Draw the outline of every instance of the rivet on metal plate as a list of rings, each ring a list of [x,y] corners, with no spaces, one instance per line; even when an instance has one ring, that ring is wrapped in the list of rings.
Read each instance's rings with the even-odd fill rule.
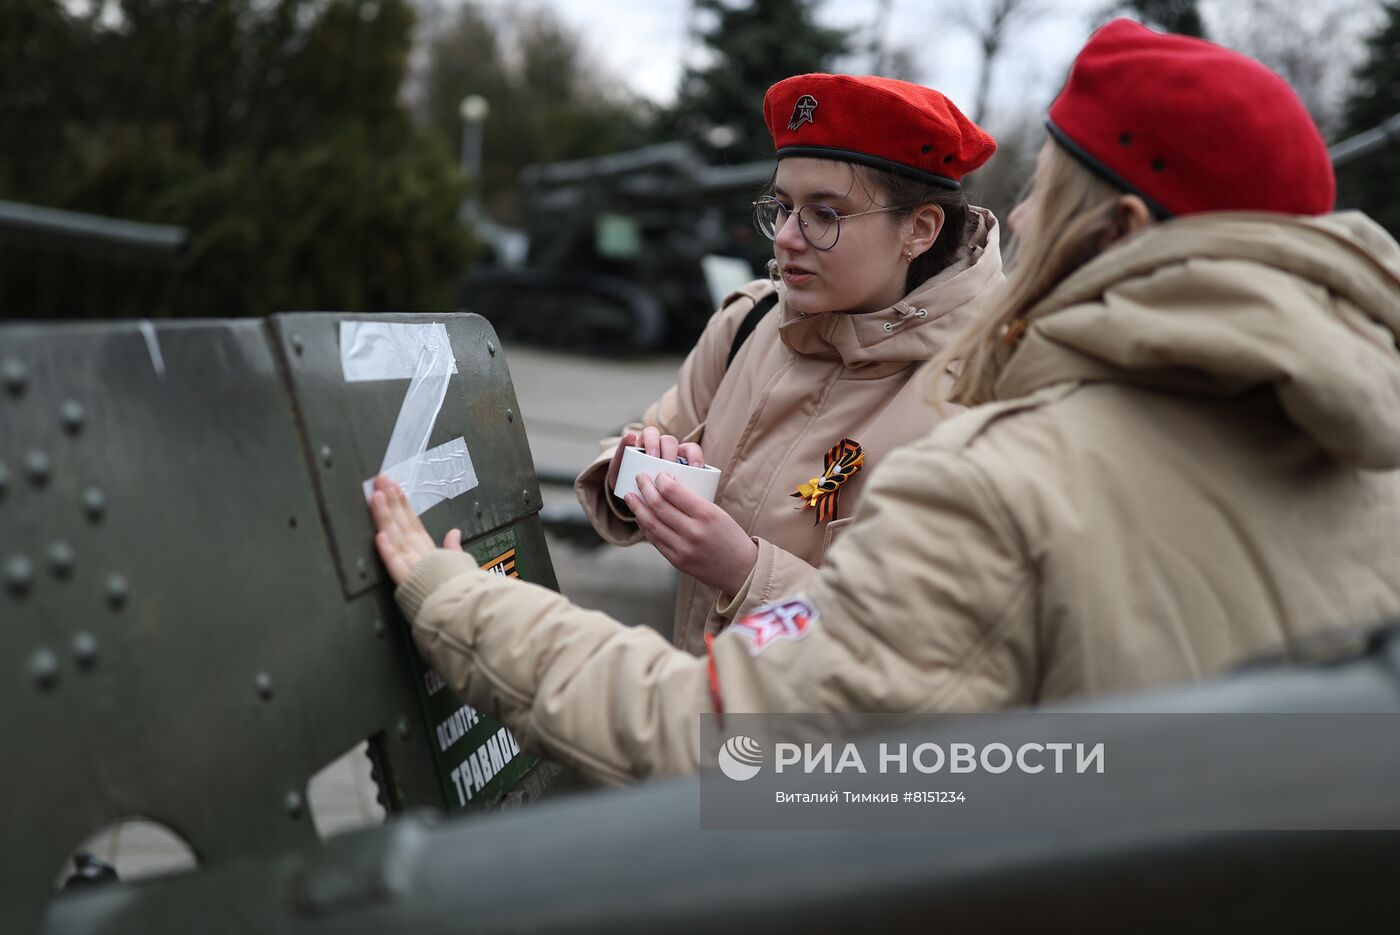
[[[49,458],[42,450],[32,449],[25,457],[25,471],[31,482],[36,486],[43,486],[49,479],[51,472],[51,463]]]
[[[27,593],[32,583],[33,577],[33,567],[31,562],[25,555],[15,555],[6,563],[5,576],[7,585],[10,591],[17,596]]]
[[[51,650],[44,648],[35,651],[31,658],[29,668],[30,675],[36,686],[42,690],[47,690],[52,688],[58,680],[59,668],[58,658]]]
[[[49,548],[48,554],[50,568],[55,577],[62,578],[67,578],[72,571],[75,560],[75,554],[72,546],[65,542],[60,540],[52,543]]]
[[[86,415],[84,406],[77,400],[69,399],[63,403],[60,412],[61,421],[65,430],[71,435],[77,435],[84,426]]]
[[[114,573],[108,576],[106,586],[107,601],[110,607],[115,610],[121,609],[126,603],[128,595],[128,587],[126,579],[122,575]]]
[[[72,650],[79,667],[85,670],[90,669],[95,665],[98,653],[98,644],[95,636],[87,631],[80,631],[74,635],[72,642]]]
[[[0,366],[0,371],[7,389],[14,395],[20,395],[27,386],[27,371],[22,361],[13,357],[7,357]]]
[[[90,520],[97,523],[105,514],[107,503],[106,495],[100,487],[90,486],[84,492],[82,496],[83,511]]]

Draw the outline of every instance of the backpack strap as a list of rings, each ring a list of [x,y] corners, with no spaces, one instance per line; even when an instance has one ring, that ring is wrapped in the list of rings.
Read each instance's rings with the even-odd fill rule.
[[[756,301],[741,323],[734,336],[725,365],[726,372],[742,346],[766,314],[774,308],[779,298],[776,290]]]

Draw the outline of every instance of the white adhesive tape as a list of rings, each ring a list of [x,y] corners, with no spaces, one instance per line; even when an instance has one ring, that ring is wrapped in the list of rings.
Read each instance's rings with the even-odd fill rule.
[[[428,451],[428,442],[445,400],[451,374],[458,372],[445,325],[438,323],[417,324],[349,321],[341,323],[340,344],[343,375],[347,382],[410,379],[410,383],[379,469],[400,484],[416,514],[476,487],[479,482],[465,440],[461,437]],[[362,483],[367,501],[373,492],[373,476]]]
[[[423,349],[435,346],[450,347],[445,325],[441,323],[399,323],[360,321],[342,321],[340,325],[340,347],[343,375],[346,382],[359,382],[414,378],[420,370],[420,356]],[[448,373],[457,373],[455,360],[451,360]]]
[[[408,500],[416,515],[420,515],[436,504],[456,497],[476,487],[479,481],[464,438],[458,438],[425,452],[419,456],[387,468],[383,472],[404,488]],[[363,489],[367,502],[373,492],[374,477],[363,481]]]
[[[654,477],[660,473],[668,473],[688,489],[710,502],[714,501],[721,473],[721,469],[708,465],[698,467],[649,456],[642,448],[629,447],[624,450],[614,494],[620,499],[630,492],[637,493],[636,478],[640,473]]]

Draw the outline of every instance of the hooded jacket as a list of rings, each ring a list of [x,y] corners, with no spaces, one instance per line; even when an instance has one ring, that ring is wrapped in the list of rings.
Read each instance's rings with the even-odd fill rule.
[[[441,552],[422,561],[398,594],[420,646],[449,683],[473,705],[491,703],[522,740],[612,781],[695,769],[700,758],[696,713],[794,711],[983,711],[1140,687],[1215,673],[1254,653],[1325,629],[1379,621],[1400,611],[1400,245],[1360,214],[1305,218],[1243,213],[1196,215],[1154,225],[1083,266],[1030,311],[1028,330],[1000,374],[996,402],[965,412],[889,458],[870,484],[857,515],[804,596],[780,615],[763,608],[735,623],[713,643],[714,686],[706,662],[672,649],[656,636],[574,608],[554,593],[477,573],[468,558]]]
[[[964,255],[889,309],[867,314],[806,314],[789,311],[781,297],[726,366],[736,331],[755,302],[775,288],[766,281],[755,282],[730,296],[713,318],[678,373],[677,382],[628,432],[653,424],[664,434],[701,444],[707,462],[723,469],[715,502],[755,539],[757,560],[745,584],[732,596],[682,574],[677,596],[673,643],[697,655],[704,651],[704,636],[718,632],[731,618],[805,586],[850,521],[872,472],[894,449],[926,434],[943,416],[927,404],[931,386],[913,376],[979,314],[991,290],[1002,281],[998,224],[989,212],[973,208],[977,228]],[[601,537],[617,545],[632,545],[644,538],[629,510],[606,489],[606,472],[620,438],[603,439],[600,457],[577,478],[576,494]],[[863,447],[863,468],[841,486],[836,516],[818,523],[815,511],[791,496],[800,484],[822,474],[825,454],[847,436]]]

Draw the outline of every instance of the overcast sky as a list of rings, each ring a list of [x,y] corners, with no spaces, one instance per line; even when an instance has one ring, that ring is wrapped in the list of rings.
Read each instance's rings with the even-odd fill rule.
[[[1379,20],[1380,0],[1200,0],[1208,32],[1219,41],[1282,60],[1312,59],[1326,74],[1309,104],[1318,113],[1336,114],[1363,40]],[[691,0],[524,0],[552,8],[579,33],[589,53],[603,69],[635,93],[661,103],[673,101],[678,79],[686,62],[703,63],[703,47],[690,38]],[[1044,108],[1059,88],[1071,61],[1112,0],[1039,0],[1040,17],[1012,33],[994,76],[987,124],[995,128],[999,121],[1018,122]],[[980,53],[968,33],[949,22],[948,13],[957,4],[976,10],[989,0],[883,0],[887,13],[882,35],[888,49],[909,51],[917,72],[914,79],[943,91],[969,113],[973,110]],[[882,0],[818,0],[818,19],[826,25],[846,30],[868,43]],[[869,57],[859,56],[837,67],[851,73],[870,71]],[[513,5],[520,0],[477,0],[489,8]],[[435,0],[448,7],[462,0]]]
[[[687,45],[688,0],[544,0],[568,22],[577,28],[590,48],[618,78],[638,93],[662,103],[672,100],[684,62],[701,51]],[[1049,101],[1090,28],[1088,12],[1102,7],[1103,0],[1060,0],[1043,19],[1014,35],[993,89],[993,101],[1006,104],[1025,99],[1034,108]],[[940,13],[950,5],[942,0],[890,0],[884,38],[891,47],[913,50],[922,82],[940,89],[966,110],[971,111],[979,54],[965,33],[952,28]],[[819,19],[825,24],[869,36],[878,10],[878,0],[827,0],[819,5]],[[869,60],[857,59],[845,67],[859,73],[868,70]]]

